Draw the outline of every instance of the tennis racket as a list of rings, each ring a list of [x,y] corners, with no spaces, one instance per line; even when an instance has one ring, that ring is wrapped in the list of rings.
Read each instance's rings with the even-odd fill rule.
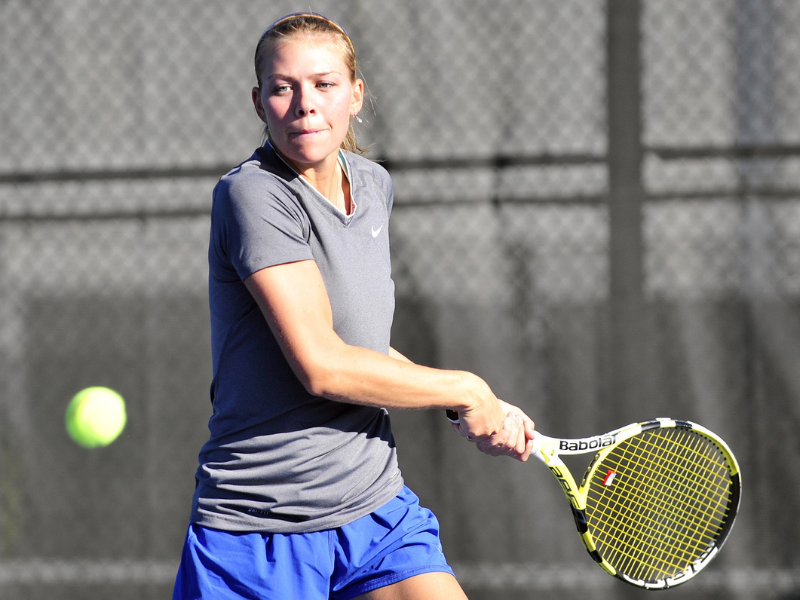
[[[736,459],[725,442],[705,427],[686,421],[660,418],[630,425],[602,435],[578,439],[558,439],[535,433],[533,454],[546,465],[559,481],[570,504],[580,537],[592,558],[608,573],[632,585],[648,589],[665,589],[688,581],[706,566],[719,551],[733,525],[741,495],[741,480]],[[578,486],[560,456],[596,453]],[[448,419],[457,424],[458,413],[447,411]]]

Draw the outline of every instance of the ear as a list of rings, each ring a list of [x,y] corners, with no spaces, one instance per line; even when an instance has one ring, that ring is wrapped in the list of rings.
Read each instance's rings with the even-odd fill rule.
[[[267,122],[266,113],[261,100],[261,91],[259,87],[253,87],[251,94],[253,103],[257,114],[261,120],[265,123]]]
[[[354,116],[360,112],[363,106],[365,87],[362,79],[356,79],[353,85],[353,93],[350,108],[350,114]]]

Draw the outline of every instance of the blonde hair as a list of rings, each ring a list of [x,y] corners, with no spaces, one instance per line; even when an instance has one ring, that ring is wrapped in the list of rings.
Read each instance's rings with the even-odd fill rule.
[[[353,84],[356,80],[358,71],[355,50],[352,41],[346,31],[334,21],[316,13],[309,12],[291,14],[280,18],[267,28],[260,38],[255,51],[254,64],[258,88],[262,88],[262,75],[267,60],[277,45],[298,36],[329,36],[332,42],[339,50],[350,75],[350,80]],[[367,152],[357,144],[354,127],[352,121],[349,125],[347,134],[341,146],[345,150],[363,155]],[[265,124],[263,135],[263,141],[269,140],[269,132]]]

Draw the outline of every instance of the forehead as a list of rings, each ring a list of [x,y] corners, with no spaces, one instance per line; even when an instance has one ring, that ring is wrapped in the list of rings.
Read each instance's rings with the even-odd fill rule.
[[[298,67],[305,66],[314,70],[325,63],[330,67],[335,66],[337,70],[346,70],[345,52],[338,40],[333,35],[296,35],[289,38],[276,41],[273,45],[268,58],[272,65],[291,63]]]

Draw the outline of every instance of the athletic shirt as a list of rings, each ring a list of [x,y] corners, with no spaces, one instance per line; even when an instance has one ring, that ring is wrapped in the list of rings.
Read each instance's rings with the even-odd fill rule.
[[[334,329],[345,343],[388,354],[395,295],[389,256],[388,222],[394,196],[390,177],[384,168],[356,154],[340,152],[340,161],[349,180],[354,210],[346,216],[284,162],[267,142],[246,161],[221,178],[213,192],[209,254],[209,292],[213,370],[211,393],[213,413],[209,421],[210,438],[200,451],[191,522],[220,530],[286,533],[315,531],[339,527],[371,512],[395,496],[403,486],[387,410],[333,401],[309,394],[292,371],[257,304],[243,282],[251,273],[275,265],[312,258],[320,269],[332,307]]]

